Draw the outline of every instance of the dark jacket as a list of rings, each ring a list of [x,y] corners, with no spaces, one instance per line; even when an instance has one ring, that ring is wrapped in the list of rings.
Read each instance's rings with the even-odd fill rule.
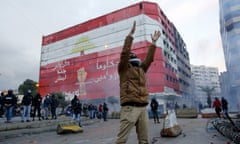
[[[4,93],[2,91],[0,98],[0,106],[4,105],[3,104],[3,101]]]
[[[33,98],[32,94],[30,93],[28,93],[24,95],[22,101],[22,105],[27,105],[27,106],[32,104]]]
[[[109,110],[106,103],[104,103],[103,106],[103,111],[106,112]]]
[[[38,107],[40,107],[42,102],[42,98],[40,94],[37,94],[33,99],[33,106]]]
[[[3,97],[3,103],[5,107],[15,106],[17,103],[17,98],[13,93],[12,91],[8,91],[8,94]]]
[[[151,106],[151,110],[153,111],[157,111],[158,107],[158,101],[157,103],[156,99],[152,99],[150,106]]]
[[[73,98],[75,99],[72,99],[71,103],[73,111],[75,114],[81,113],[82,109],[82,104],[81,104],[79,99],[77,98]]]
[[[49,95],[47,95],[44,100],[43,105],[44,108],[49,107],[50,107],[51,103],[51,99]]]
[[[223,110],[228,110],[228,103],[226,99],[224,98],[221,99],[222,107]]]
[[[58,102],[57,97],[56,99],[55,95],[52,95],[50,98],[50,104],[51,108],[57,108],[59,103]]]
[[[133,39],[133,37],[129,36],[127,36],[125,40],[123,48],[121,53],[120,60],[118,67],[118,71],[120,79],[120,98],[121,104],[129,102],[135,102],[144,104],[148,105],[148,91],[146,85],[146,79],[145,74],[153,61],[154,56],[156,47],[155,45],[151,45],[148,50],[148,52],[145,59],[142,63],[140,67],[136,67],[132,66],[129,62],[130,56],[131,47]]]

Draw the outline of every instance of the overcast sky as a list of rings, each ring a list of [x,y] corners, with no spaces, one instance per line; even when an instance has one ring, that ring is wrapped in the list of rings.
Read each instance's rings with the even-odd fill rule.
[[[0,28],[0,90],[15,89],[27,79],[38,81],[39,75],[41,44],[42,36],[50,34],[86,21],[108,13],[125,7],[138,2],[142,0],[40,0],[36,1],[32,0],[0,0],[0,20],[1,18]],[[194,65],[205,65],[219,68],[219,72],[225,71],[225,66],[219,28],[219,5],[218,0],[152,0],[152,2],[157,2],[169,19],[176,27],[185,41],[190,57],[190,63]]]

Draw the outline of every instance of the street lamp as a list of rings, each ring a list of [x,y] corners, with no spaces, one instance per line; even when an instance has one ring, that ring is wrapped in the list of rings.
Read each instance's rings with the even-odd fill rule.
[[[39,87],[39,83],[37,83],[34,85],[38,88]]]

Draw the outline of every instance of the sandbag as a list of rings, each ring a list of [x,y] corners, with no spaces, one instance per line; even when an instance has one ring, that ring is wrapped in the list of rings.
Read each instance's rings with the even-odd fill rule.
[[[61,122],[63,123],[59,123],[57,126],[57,131],[56,129],[57,134],[59,134],[72,133],[83,132],[83,129],[75,122]]]
[[[160,135],[163,137],[175,137],[181,134],[182,132],[182,130],[180,126],[178,125],[176,115],[174,111],[170,111],[165,118],[163,123],[163,127],[161,131],[160,130]]]
[[[181,134],[182,132],[182,130],[180,126],[178,125],[176,125],[170,128],[163,128],[160,133],[161,136],[164,137],[175,137]]]
[[[164,120],[164,128],[170,128],[176,125],[178,125],[176,115],[174,110],[170,111],[169,111],[166,116]]]

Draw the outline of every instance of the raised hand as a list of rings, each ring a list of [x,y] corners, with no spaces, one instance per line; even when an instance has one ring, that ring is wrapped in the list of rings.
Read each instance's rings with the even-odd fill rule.
[[[161,34],[160,31],[155,31],[153,36],[151,33],[151,35],[152,43],[155,44],[156,44],[156,42],[159,38]]]
[[[136,27],[136,21],[134,21],[133,24],[132,28],[129,34],[129,36],[132,36],[134,34]]]

